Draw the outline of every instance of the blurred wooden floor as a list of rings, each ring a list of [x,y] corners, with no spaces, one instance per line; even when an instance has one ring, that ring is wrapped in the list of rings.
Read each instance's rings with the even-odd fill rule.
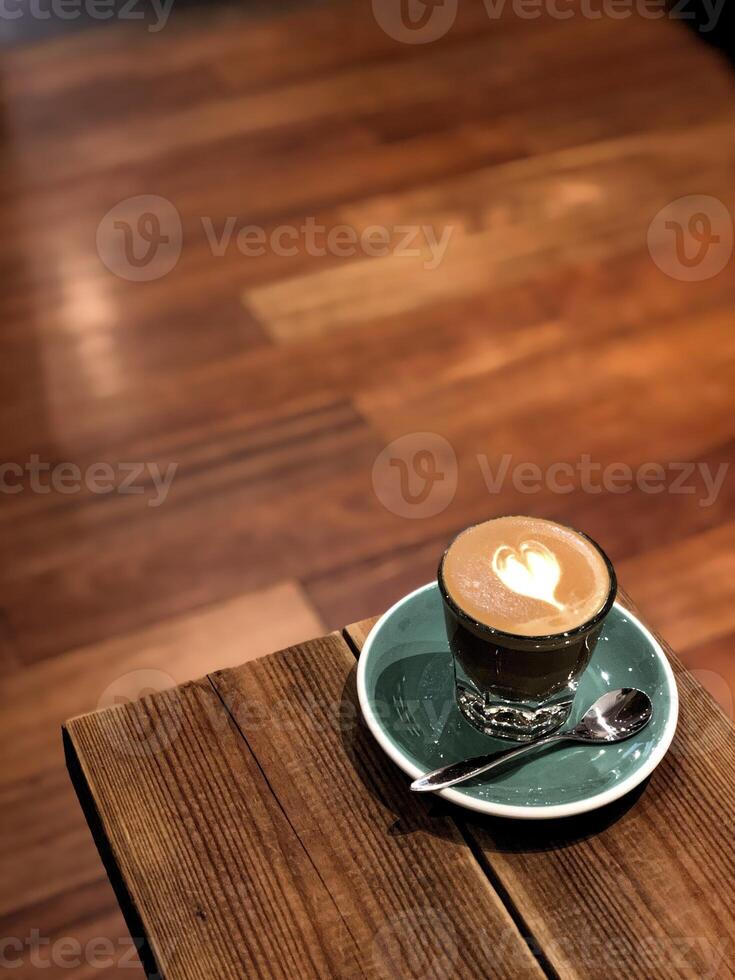
[[[482,5],[463,5],[452,31],[431,45],[401,45],[378,29],[366,4],[334,3],[267,19],[189,15],[155,35],[120,25],[3,55],[2,67],[0,368],[3,462],[139,463],[179,464],[169,496],[161,507],[147,506],[155,494],[0,494],[0,699],[2,866],[0,870],[0,936],[26,939],[37,928],[57,953],[60,936],[83,944],[102,936],[117,943],[108,968],[49,969],[65,977],[135,976],[123,963],[125,930],[64,770],[58,725],[67,716],[231,664],[380,611],[407,590],[431,578],[443,544],[461,526],[500,512],[533,512],[578,525],[605,545],[630,593],[730,714],[735,686],[735,484],[729,473],[715,502],[703,507],[701,479],[695,493],[521,493],[509,477],[497,493],[488,492],[477,457],[549,466],[588,454],[598,464],[730,463],[735,442],[735,283],[731,268],[698,284],[678,281],[656,267],[647,248],[647,228],[662,206],[685,195],[712,194],[735,214],[735,99],[731,69],[680,24],[640,19],[488,20]],[[221,229],[228,216],[270,232],[285,224],[452,228],[447,254],[435,271],[425,269],[426,256],[348,257],[297,254],[244,257],[235,246],[213,255],[201,218]],[[129,282],[108,272],[95,251],[98,224],[121,199],[143,194],[166,197],[181,214],[184,248],[173,272],[150,282]],[[395,496],[382,503],[373,489],[373,463],[390,440],[427,431],[448,440],[457,459],[456,494],[437,514],[404,516]],[[20,957],[19,978],[37,972],[27,948]],[[379,481],[401,474],[389,463],[376,471]]]

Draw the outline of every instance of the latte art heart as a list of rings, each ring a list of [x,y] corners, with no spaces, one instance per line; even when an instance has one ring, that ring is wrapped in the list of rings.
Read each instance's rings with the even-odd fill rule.
[[[522,542],[517,549],[507,545],[501,545],[495,551],[492,558],[492,569],[506,588],[519,595],[549,603],[560,611],[566,607],[556,599],[555,594],[561,575],[561,569],[555,554],[540,541],[528,540]]]
[[[610,593],[611,581],[605,556],[594,542],[572,529],[542,518],[510,516],[495,518],[469,528],[455,538],[442,559],[440,579],[452,601],[475,622],[516,636],[545,637],[570,631],[586,623],[601,610]]]

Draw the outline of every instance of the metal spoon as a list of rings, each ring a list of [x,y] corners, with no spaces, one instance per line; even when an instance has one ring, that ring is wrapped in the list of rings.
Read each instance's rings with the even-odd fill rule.
[[[526,755],[544,746],[567,740],[588,743],[612,743],[624,740],[641,731],[649,722],[653,709],[649,696],[640,690],[624,688],[609,692],[600,697],[588,710],[582,719],[574,728],[554,733],[518,748],[464,760],[442,767],[415,780],[411,785],[411,790],[418,792],[436,791],[455,785]]]

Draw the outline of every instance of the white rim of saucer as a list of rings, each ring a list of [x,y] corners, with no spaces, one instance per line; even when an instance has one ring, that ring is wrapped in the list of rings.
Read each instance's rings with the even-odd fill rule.
[[[570,803],[540,806],[521,806],[476,799],[452,788],[441,790],[437,795],[464,808],[497,816],[529,820],[541,820],[577,815],[597,809],[624,796],[646,779],[662,761],[673,739],[677,726],[679,710],[679,695],[672,668],[660,643],[640,620],[630,610],[616,602],[615,606],[641,631],[651,645],[662,664],[669,692],[671,705],[667,722],[658,743],[649,757],[640,768],[608,790]],[[403,597],[383,614],[370,631],[359,657],[357,675],[357,692],[362,713],[369,728],[383,750],[399,767],[413,779],[424,775],[424,770],[414,765],[386,735],[370,705],[365,682],[366,666],[375,637],[388,619],[405,604],[424,592],[437,587],[436,582],[430,582]]]

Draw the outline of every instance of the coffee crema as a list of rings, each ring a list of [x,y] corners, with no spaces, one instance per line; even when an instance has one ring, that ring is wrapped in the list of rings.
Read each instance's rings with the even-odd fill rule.
[[[574,530],[546,519],[520,516],[510,516],[493,519],[469,528],[458,535],[449,547],[442,562],[443,586],[454,603],[475,621],[507,633],[531,637],[563,633],[589,622],[604,606],[610,593],[611,579],[605,559],[593,542]]]

